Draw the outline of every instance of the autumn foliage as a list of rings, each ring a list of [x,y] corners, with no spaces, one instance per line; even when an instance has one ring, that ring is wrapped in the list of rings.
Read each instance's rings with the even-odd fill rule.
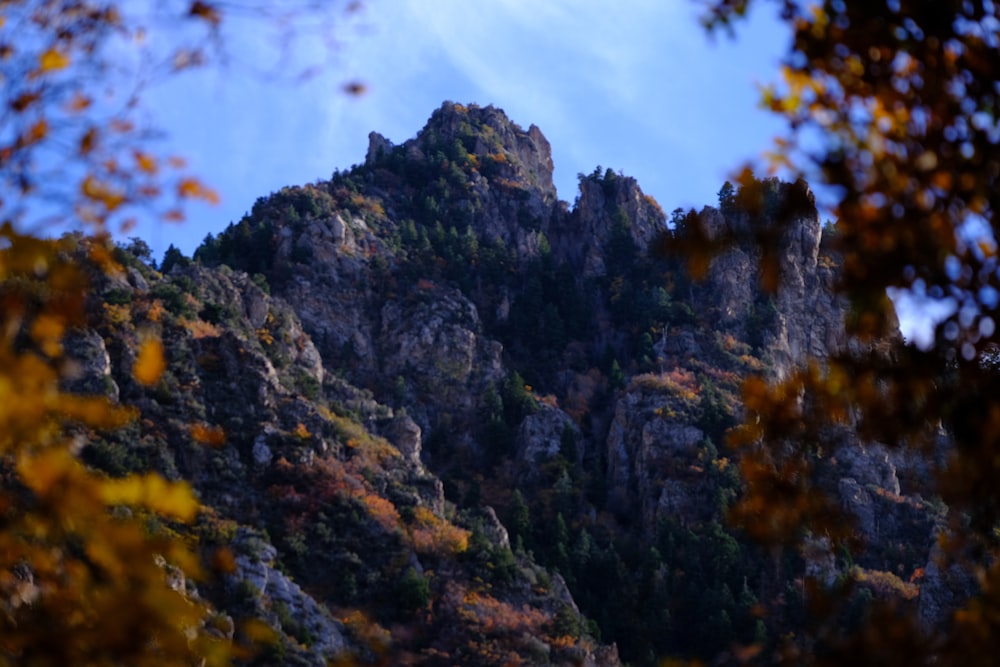
[[[204,630],[208,609],[188,595],[183,580],[200,576],[199,559],[186,542],[161,529],[149,529],[146,519],[156,516],[175,522],[191,522],[199,507],[188,484],[168,482],[155,474],[109,479],[86,468],[76,456],[92,431],[116,428],[132,418],[131,412],[102,398],[67,394],[59,384],[73,371],[59,343],[69,328],[81,325],[86,282],[73,256],[81,251],[69,241],[44,241],[20,235],[9,226],[0,231],[6,247],[0,253],[0,285],[4,307],[0,311],[0,424],[3,480],[0,486],[0,581],[4,613],[0,615],[0,656],[27,664],[188,664],[194,655],[204,656],[212,664],[223,664],[231,654],[229,645]],[[162,357],[156,349],[143,348],[134,370],[137,381],[153,382],[162,370]]]
[[[131,229],[139,217],[170,222],[183,219],[183,205],[190,200],[216,201],[218,195],[184,169],[184,161],[153,146],[138,101],[153,72],[171,73],[205,62],[206,47],[216,36],[222,16],[212,2],[147,3],[145,15],[138,3],[13,0],[0,2],[0,162],[0,664],[77,665],[160,665],[227,664],[238,652],[210,623],[212,611],[186,585],[203,574],[199,555],[183,534],[200,509],[191,487],[151,473],[111,479],[86,467],[78,456],[96,434],[132,421],[134,412],[101,396],[73,395],[64,389],[78,371],[63,349],[63,338],[84,323],[85,304],[93,272],[114,276],[120,269],[109,250],[108,233]],[[164,347],[153,328],[142,329],[131,377],[140,385],[155,386],[166,368]],[[186,21],[181,32],[148,38],[164,19]],[[222,436],[215,427],[195,425],[191,436],[215,444]],[[106,303],[109,317],[128,318],[128,310]],[[77,237],[44,238],[69,228],[81,231]],[[151,306],[146,318],[155,325],[158,311]]]
[[[734,436],[746,491],[733,513],[740,525],[768,544],[802,546],[804,539],[827,539],[834,549],[852,546],[852,530],[837,501],[820,489],[824,436],[839,425],[849,425],[863,439],[935,460],[936,492],[949,508],[949,526],[939,537],[939,567],[963,570],[980,592],[957,604],[947,621],[932,627],[916,619],[912,609],[877,603],[868,622],[849,634],[830,611],[837,603],[818,581],[810,589],[817,625],[810,637],[787,647],[786,662],[798,664],[989,664],[996,658],[999,620],[997,555],[1000,506],[997,447],[1000,439],[1000,375],[997,371],[997,212],[1000,205],[996,72],[1000,70],[1000,22],[993,2],[946,0],[925,3],[836,0],[814,3],[776,2],[791,39],[779,83],[764,90],[764,103],[787,122],[788,132],[778,139],[772,159],[775,166],[832,187],[837,218],[833,246],[842,263],[840,290],[852,305],[846,324],[851,341],[824,363],[813,363],[780,382],[750,381],[743,387],[747,419]],[[887,293],[896,290],[951,306],[934,328],[932,345],[922,350],[893,335],[897,320]],[[782,205],[774,227],[756,234],[763,251],[764,276],[778,277],[768,252],[801,208],[793,195]],[[706,24],[730,27],[751,8],[769,3],[744,0],[710,2]],[[912,584],[885,573],[856,570],[853,577],[863,586],[907,592]],[[701,268],[713,245],[695,223],[691,246]],[[945,457],[935,450],[942,426],[951,440]]]

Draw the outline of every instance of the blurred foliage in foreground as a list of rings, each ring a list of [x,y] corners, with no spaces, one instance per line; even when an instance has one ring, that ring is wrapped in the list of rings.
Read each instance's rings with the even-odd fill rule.
[[[133,413],[102,398],[77,396],[62,390],[76,371],[63,353],[61,340],[70,329],[82,325],[89,281],[80,258],[108,273],[119,271],[105,244],[43,239],[64,224],[101,237],[113,230],[129,230],[139,215],[173,222],[183,218],[182,205],[191,198],[214,202],[217,195],[184,171],[183,159],[157,153],[139,101],[146,84],[202,63],[221,53],[222,14],[209,2],[178,0],[162,3],[73,2],[66,0],[5,0],[0,4],[0,212],[0,520],[0,662],[22,664],[78,664],[187,665],[197,658],[208,664],[226,664],[236,653],[228,638],[213,629],[211,612],[184,584],[201,576],[199,556],[176,528],[193,520],[200,508],[189,486],[149,474],[110,479],[85,467],[76,455],[97,431],[118,427],[131,420]],[[140,384],[155,385],[165,365],[155,327],[143,332],[132,375]],[[243,12],[263,12],[265,5],[243,6]],[[244,636],[251,640],[260,632],[250,626]]]
[[[833,424],[851,423],[863,438],[930,455],[937,428],[943,425],[954,436],[954,446],[937,471],[938,492],[950,508],[950,529],[940,535],[941,566],[956,565],[972,574],[980,591],[940,627],[925,627],[916,616],[878,603],[866,624],[851,634],[836,625],[834,609],[841,601],[816,581],[811,586],[816,625],[809,638],[788,642],[786,661],[796,664],[991,664],[1000,646],[1000,569],[997,565],[999,504],[1000,374],[996,369],[998,288],[996,216],[1000,199],[996,76],[1000,68],[1000,22],[994,2],[946,0],[936,2],[828,0],[818,3],[778,2],[792,41],[783,63],[783,82],[764,91],[764,103],[788,121],[788,134],[777,140],[773,163],[833,188],[837,198],[836,248],[843,257],[842,292],[852,303],[847,325],[854,340],[824,366],[811,366],[780,382],[751,381],[743,388],[748,418],[730,439],[742,452],[741,472],[748,490],[732,512],[737,523],[766,543],[800,546],[816,538],[836,549],[850,542],[850,526],[835,500],[817,491],[815,477],[821,432]],[[933,345],[924,351],[902,341],[880,346],[895,325],[887,291],[896,289],[950,304],[954,310],[935,326]],[[758,1],[722,0],[711,3],[704,20],[710,28],[731,27]]]

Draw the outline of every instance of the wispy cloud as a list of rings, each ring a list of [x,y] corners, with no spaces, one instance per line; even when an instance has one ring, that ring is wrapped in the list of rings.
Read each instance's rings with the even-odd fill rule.
[[[338,48],[319,76],[300,85],[279,84],[234,70],[201,75],[167,86],[155,95],[155,105],[179,148],[223,195],[223,205],[215,211],[196,211],[195,224],[169,234],[189,252],[209,230],[215,232],[249,208],[255,198],[285,185],[311,181],[363,160],[369,131],[376,130],[397,142],[411,137],[444,99],[501,106],[519,124],[538,124],[552,142],[560,196],[573,200],[577,171],[589,172],[598,163],[630,173],[665,206],[710,204],[722,178],[740,159],[763,149],[774,129],[755,108],[754,78],[768,80],[781,45],[774,43],[774,27],[758,21],[736,42],[711,47],[695,19],[692,3],[657,0],[634,0],[626,10],[611,11],[603,0],[436,0],[433,4],[418,0],[369,1],[356,21],[333,27]],[[370,91],[359,99],[342,94],[340,86],[352,78],[366,82]],[[328,48],[323,40],[306,46],[306,54]],[[246,33],[238,41],[252,46],[261,35]]]

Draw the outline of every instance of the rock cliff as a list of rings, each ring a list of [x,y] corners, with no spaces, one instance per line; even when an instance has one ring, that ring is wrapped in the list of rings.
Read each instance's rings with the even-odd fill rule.
[[[134,405],[142,417],[128,429],[87,447],[85,457],[111,474],[150,469],[191,480],[208,509],[198,535],[207,547],[227,545],[237,551],[235,574],[207,591],[233,618],[260,617],[281,632],[271,657],[317,665],[335,655],[373,661],[389,655],[414,664],[589,664],[650,663],[667,654],[714,659],[721,646],[747,644],[796,630],[787,610],[760,620],[759,608],[783,604],[807,568],[800,558],[783,569],[725,526],[725,510],[739,489],[738,454],[725,449],[725,432],[741,417],[740,384],[751,373],[781,377],[806,360],[845,345],[844,305],[833,292],[837,268],[814,207],[805,207],[788,231],[766,248],[738,241],[711,262],[705,281],[691,282],[681,258],[660,253],[663,238],[680,233],[634,179],[608,169],[583,176],[574,206],[556,198],[550,145],[536,126],[524,130],[497,108],[445,103],[414,138],[397,146],[373,132],[364,164],[312,185],[288,187],[259,200],[247,216],[206,241],[194,256],[155,268],[119,248],[126,271],[97,285],[91,328],[74,334],[70,346],[78,368],[73,387]],[[940,512],[899,481],[919,474],[875,443],[860,443],[845,429],[821,469],[829,491],[839,497],[869,545],[852,566],[887,572],[906,584],[927,562]],[[768,225],[768,206],[742,210],[733,197],[697,214],[708,234],[746,240]],[[158,387],[142,388],[128,375],[139,336],[147,327],[161,333],[170,365]],[[769,179],[756,184],[766,203],[809,191]],[[768,260],[777,268],[776,291],[766,290]],[[849,565],[831,556],[823,566],[844,572]]]

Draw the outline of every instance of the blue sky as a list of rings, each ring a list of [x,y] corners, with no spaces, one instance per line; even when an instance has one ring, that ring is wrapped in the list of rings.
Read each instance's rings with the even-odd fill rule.
[[[697,21],[699,4],[692,0],[632,0],[613,12],[605,0],[366,0],[361,11],[336,22],[322,39],[305,31],[287,66],[291,70],[317,60],[323,64],[319,75],[298,83],[256,73],[240,64],[183,75],[155,87],[147,99],[172,151],[187,158],[193,171],[222,195],[219,206],[191,206],[186,224],[142,227],[136,232],[149,242],[158,258],[171,242],[189,255],[208,232],[215,233],[242,216],[258,197],[286,186],[328,178],[334,170],[364,161],[368,131],[376,130],[397,143],[413,137],[443,100],[498,106],[523,127],[536,123],[551,142],[559,197],[572,203],[576,193],[576,175],[600,165],[629,174],[666,209],[713,204],[721,183],[745,161],[759,156],[782,126],[773,116],[757,108],[757,84],[773,81],[786,42],[770,6],[760,6],[735,41],[722,34],[710,38]],[[236,60],[274,61],[258,24],[251,30],[236,20],[226,41]],[[340,92],[345,81],[364,81],[368,92],[357,98]]]
[[[164,130],[170,151],[186,157],[194,172],[221,194],[219,206],[191,205],[186,223],[142,225],[132,233],[145,238],[159,258],[171,242],[190,255],[207,233],[217,233],[248,211],[256,199],[284,186],[314,182],[364,160],[369,131],[376,130],[397,144],[415,135],[442,101],[496,105],[523,127],[536,123],[551,142],[559,197],[573,203],[578,175],[599,165],[629,174],[667,210],[714,204],[721,184],[747,161],[757,161],[783,127],[777,117],[759,108],[759,85],[774,81],[788,40],[770,4],[759,4],[733,40],[724,34],[709,36],[698,22],[699,0],[631,0],[614,12],[606,0],[365,0],[360,11],[299,32],[289,54],[273,49],[275,33],[256,20],[230,19],[224,41],[233,63],[171,78],[152,89],[146,99],[156,124]],[[919,340],[930,331],[917,322],[935,307],[894,295],[907,335]],[[363,81],[368,91],[359,98],[342,93],[344,84],[351,81]],[[293,74],[318,62],[319,73],[303,81]]]

